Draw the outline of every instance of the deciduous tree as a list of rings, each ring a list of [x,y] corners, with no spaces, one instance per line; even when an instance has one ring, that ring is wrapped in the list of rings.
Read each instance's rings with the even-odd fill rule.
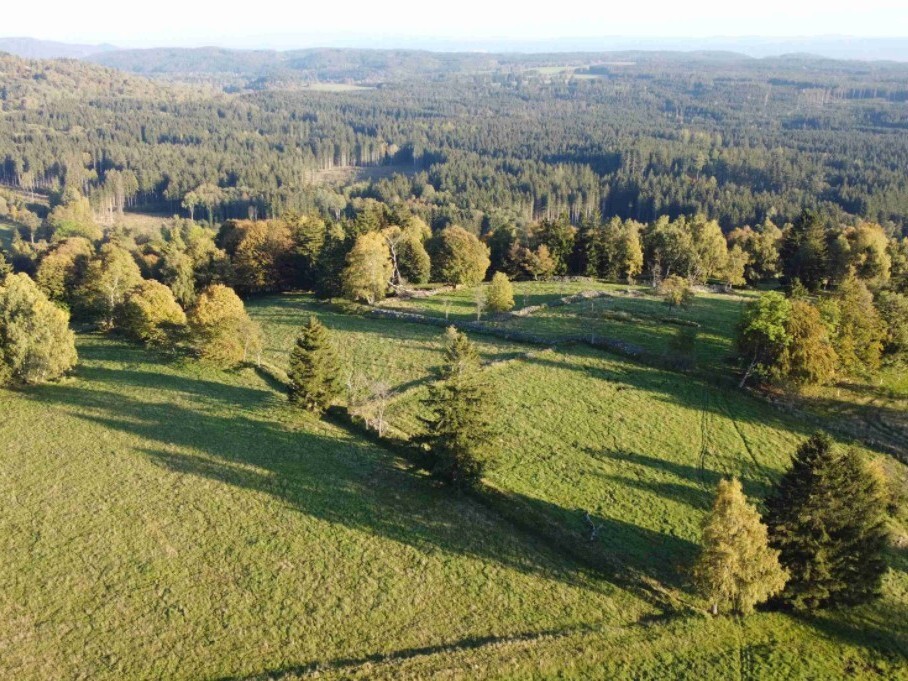
[[[694,569],[694,579],[702,595],[711,603],[714,615],[723,609],[742,615],[751,613],[754,607],[780,592],[785,585],[788,574],[779,564],[779,551],[769,547],[767,529],[755,507],[748,502],[737,479],[720,481],[712,510],[704,519],[700,555]]]
[[[74,335],[68,326],[69,316],[64,310],[53,304],[25,273],[7,275],[0,283],[0,384],[34,384],[57,379],[74,366],[78,360]]]

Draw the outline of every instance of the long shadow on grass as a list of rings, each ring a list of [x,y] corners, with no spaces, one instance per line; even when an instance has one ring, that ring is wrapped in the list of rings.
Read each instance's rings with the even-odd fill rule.
[[[849,644],[863,647],[875,651],[887,660],[889,664],[898,663],[901,668],[901,673],[908,671],[908,612],[908,606],[890,599],[865,607],[837,609],[800,614],[794,612],[792,616],[833,639]],[[860,676],[862,672],[875,671],[874,676],[883,676],[888,672],[881,670],[854,669],[856,675]],[[901,678],[891,667],[892,678]]]
[[[441,489],[386,451],[276,406],[275,393],[231,384],[207,385],[190,377],[154,375],[145,367],[118,371],[89,365],[79,371],[92,381],[60,386],[45,386],[29,394],[43,404],[55,404],[86,421],[135,436],[148,443],[143,452],[164,468],[183,474],[194,475],[275,496],[301,512],[326,521],[374,534],[432,553],[440,551],[475,557],[527,573],[534,573],[590,589],[607,592],[614,588],[605,581],[590,580],[590,565],[574,561],[528,529],[502,523],[502,516],[446,489]],[[288,419],[280,423],[270,418]]]
[[[698,411],[705,411],[735,420],[797,433],[806,437],[816,428],[812,425],[793,418],[787,418],[780,412],[769,405],[745,394],[716,386],[696,376],[681,374],[641,364],[615,356],[605,356],[594,350],[575,348],[555,359],[545,355],[535,355],[527,357],[527,362],[564,371],[570,371],[615,384],[618,391],[629,389],[653,393],[653,416],[658,415],[662,403]],[[604,359],[609,361],[608,369],[595,364]]]
[[[659,495],[690,506],[698,510],[710,509],[719,480],[729,476],[724,472],[720,472],[706,466],[695,466],[635,452],[606,450],[602,451],[586,448],[585,453],[594,458],[604,461],[614,460],[620,470],[630,473],[634,467],[644,468],[663,476],[667,475],[678,478],[680,482],[661,482],[652,480],[652,474],[647,474],[645,479],[628,475],[597,474],[606,479],[624,485]],[[764,498],[770,490],[765,481],[775,479],[778,475],[777,471],[751,461],[745,461],[742,467],[755,474],[755,478],[738,474],[748,496],[753,499]]]

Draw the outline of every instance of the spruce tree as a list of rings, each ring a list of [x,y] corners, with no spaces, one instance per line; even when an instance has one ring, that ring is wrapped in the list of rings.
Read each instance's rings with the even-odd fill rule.
[[[290,356],[289,379],[289,396],[292,401],[309,411],[320,414],[340,395],[342,386],[340,381],[339,360],[328,331],[314,316],[310,316],[308,324],[302,328]]]
[[[748,503],[739,480],[720,480],[712,512],[704,519],[701,553],[694,570],[694,577],[700,592],[711,602],[714,615],[720,610],[728,609],[737,614],[750,614],[754,607],[781,591],[787,579],[787,572],[779,565],[779,552],[769,547],[767,530],[754,506]]]
[[[878,595],[886,566],[883,553],[887,542],[884,489],[878,475],[865,464],[854,449],[841,454],[835,450],[828,436],[818,432],[800,446],[790,468],[781,479],[774,494],[767,503],[771,545],[779,550],[781,563],[790,572],[790,580],[781,596],[783,602],[797,609],[810,609],[867,602]]]
[[[417,440],[428,446],[429,458],[427,467],[433,475],[456,487],[473,486],[481,477],[494,445],[497,400],[491,385],[481,370],[478,352],[466,336],[452,327],[446,333],[445,361],[439,373],[440,381],[431,388],[429,396],[424,404],[431,415],[423,421],[428,431]]]

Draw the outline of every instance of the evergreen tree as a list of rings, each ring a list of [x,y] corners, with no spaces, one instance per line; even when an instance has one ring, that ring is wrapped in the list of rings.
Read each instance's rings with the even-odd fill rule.
[[[310,316],[307,325],[302,328],[290,355],[289,378],[289,399],[306,410],[316,413],[322,413],[341,393],[339,360],[328,331],[315,316]]]
[[[785,276],[790,281],[798,279],[811,291],[816,291],[822,286],[828,277],[828,251],[825,224],[815,212],[805,211],[793,225],[787,229],[781,248],[781,255]]]
[[[790,572],[790,580],[781,595],[783,602],[797,609],[809,609],[866,602],[878,596],[886,566],[883,553],[887,542],[884,487],[878,474],[864,463],[856,451],[837,452],[828,436],[818,432],[800,446],[790,468],[781,478],[773,495],[767,502],[771,544],[780,551],[781,564]]]
[[[503,272],[496,272],[493,276],[490,284],[486,293],[486,308],[492,312],[506,312],[514,307],[513,288],[511,283]]]
[[[787,572],[779,565],[779,551],[769,548],[767,530],[754,506],[748,503],[739,480],[720,480],[712,511],[704,518],[701,553],[694,569],[695,581],[703,596],[711,602],[714,614],[726,608],[737,614],[750,614],[755,606],[780,592],[786,584]]]
[[[428,447],[429,457],[427,468],[437,477],[456,487],[472,486],[480,480],[494,443],[497,401],[491,385],[481,369],[478,352],[468,338],[451,327],[446,333],[445,361],[439,373],[439,382],[432,386],[428,399],[424,403],[430,416],[423,421],[428,431],[416,440]]]

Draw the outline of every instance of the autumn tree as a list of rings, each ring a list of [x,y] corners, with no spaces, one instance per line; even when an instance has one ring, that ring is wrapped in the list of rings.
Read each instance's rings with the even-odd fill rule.
[[[186,314],[177,302],[170,288],[156,280],[145,280],[129,293],[119,312],[118,327],[135,339],[154,346],[172,346],[178,339],[187,324]]]
[[[730,289],[734,286],[741,286],[746,283],[745,274],[746,266],[749,260],[749,255],[737,245],[733,245],[728,251],[725,269],[722,274],[722,278],[726,285],[726,289]]]
[[[690,283],[687,279],[676,275],[672,275],[661,281],[659,292],[671,309],[678,307],[686,309],[690,305],[694,298],[694,293]]]
[[[141,272],[135,260],[130,252],[112,243],[107,243],[102,246],[97,255],[89,263],[79,295],[79,305],[87,311],[100,317],[102,325],[108,328],[113,327],[118,309],[130,291],[142,282]]]
[[[490,264],[489,249],[473,234],[458,226],[452,226],[443,230],[430,241],[430,254],[432,261],[432,271],[434,280],[457,286],[461,285],[474,286],[483,280]]]
[[[418,226],[402,228],[394,224],[384,229],[381,233],[388,247],[392,265],[392,283],[395,287],[410,283],[420,284],[427,282],[431,271],[431,263],[430,258],[423,244],[421,230]]]
[[[828,328],[824,323],[817,308],[804,300],[793,300],[786,324],[787,343],[778,356],[772,370],[773,377],[798,385],[827,383],[835,375],[838,363],[838,358],[829,338]]]
[[[702,214],[688,220],[694,253],[692,276],[701,283],[713,278],[722,277],[728,269],[728,252],[727,241],[717,221],[713,220],[707,220]]]
[[[451,326],[445,335],[444,363],[439,373],[439,381],[431,387],[428,398],[424,404],[429,416],[423,420],[427,431],[416,440],[428,449],[427,467],[433,475],[456,487],[468,487],[478,483],[492,453],[496,430],[496,410],[497,400],[491,384],[481,368],[478,352],[470,340]]]
[[[360,300],[372,305],[386,297],[393,270],[388,246],[383,236],[377,232],[368,232],[359,236],[346,259],[346,265],[341,276],[345,296],[352,300]]]
[[[84,280],[94,250],[90,241],[82,237],[71,237],[60,242],[42,257],[35,276],[36,282],[45,294],[55,302],[72,306],[76,299],[76,295]]]
[[[633,220],[621,220],[614,217],[603,229],[599,238],[601,242],[598,267],[592,272],[588,269],[588,273],[594,276],[605,276],[613,279],[631,281],[643,270],[643,253],[641,235],[644,226]]]
[[[262,337],[260,328],[247,314],[241,300],[230,287],[218,284],[204,288],[187,318],[196,348],[203,359],[224,368],[230,368],[257,356],[261,351]]]
[[[60,240],[71,237],[83,237],[92,241],[100,240],[102,233],[95,220],[89,200],[82,196],[75,188],[67,188],[64,192],[61,203],[52,210],[47,219],[55,240]]]
[[[838,282],[845,280],[850,274],[866,282],[869,286],[878,287],[884,285],[890,278],[892,261],[888,249],[888,237],[880,225],[862,221],[860,224],[843,228],[831,245],[830,258],[833,278]]]
[[[486,293],[486,308],[492,312],[506,312],[514,307],[513,286],[505,274],[501,272],[497,272],[493,276]]]
[[[837,296],[838,312],[838,323],[835,331],[834,344],[842,366],[846,372],[853,373],[872,372],[879,367],[886,329],[874,305],[873,297],[864,282],[850,275],[840,285]]]
[[[879,473],[864,462],[856,450],[837,451],[828,436],[817,432],[799,447],[790,467],[782,477],[767,502],[771,545],[780,551],[780,561],[790,574],[790,580],[781,595],[782,601],[796,609],[813,609],[836,605],[851,605],[866,602],[878,596],[886,566],[883,553],[887,543],[885,516],[885,489]]]
[[[311,412],[321,414],[342,393],[342,386],[338,356],[328,331],[315,316],[310,316],[307,324],[301,329],[290,355],[290,362],[288,374],[289,382],[288,392],[291,401]]]
[[[0,384],[34,384],[56,379],[75,366],[77,359],[74,334],[68,326],[69,314],[52,303],[32,280],[24,273],[7,275],[0,283]]]
[[[739,480],[720,480],[712,511],[704,518],[700,554],[693,571],[694,579],[699,591],[712,605],[713,615],[724,609],[743,616],[751,613],[755,606],[778,594],[784,588],[788,574],[779,564],[779,551],[769,547],[767,529],[755,507],[747,501]]]
[[[752,283],[773,279],[781,273],[779,250],[784,233],[768,218],[754,229],[749,227],[739,228],[731,231],[728,236],[729,245],[733,248],[737,246],[742,249],[747,256],[747,263],[745,269],[745,278]]]

